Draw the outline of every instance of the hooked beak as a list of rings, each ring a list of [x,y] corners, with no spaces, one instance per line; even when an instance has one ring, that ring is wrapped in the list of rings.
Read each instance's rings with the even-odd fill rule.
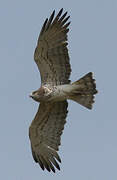
[[[32,93],[28,96],[32,98],[33,97]]]

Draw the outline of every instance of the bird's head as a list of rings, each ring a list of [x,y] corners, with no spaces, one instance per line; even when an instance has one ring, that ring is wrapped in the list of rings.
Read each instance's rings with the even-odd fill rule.
[[[29,96],[30,97],[36,101],[38,102],[45,101],[48,99],[48,94],[49,96],[50,92],[48,89],[49,88],[41,87],[37,90],[32,92]]]

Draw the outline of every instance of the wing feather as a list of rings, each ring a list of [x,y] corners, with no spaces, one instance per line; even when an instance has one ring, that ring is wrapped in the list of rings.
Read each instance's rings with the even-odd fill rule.
[[[58,162],[61,162],[61,160],[57,152],[59,150],[59,146],[61,143],[61,135],[63,131],[65,122],[66,122],[67,110],[67,105],[68,107],[67,101],[62,101],[64,102],[57,102],[52,104],[50,103],[41,103],[38,110],[36,115],[30,127],[29,131],[29,135],[31,142],[32,154],[34,158],[35,161],[39,163],[40,167],[44,170],[45,168],[49,171],[51,171],[51,169],[54,173],[55,171],[54,165],[57,169],[61,170],[60,169]]]
[[[70,66],[68,50],[67,45],[67,34],[69,30],[68,27],[70,23],[68,20],[70,16],[67,16],[67,12],[65,12],[62,16],[63,9],[61,9],[55,18],[54,20],[55,11],[53,11],[53,12],[49,19],[50,20],[46,19],[42,27],[42,29],[40,33],[36,49],[35,48],[34,59],[40,71],[42,85],[47,84],[58,85],[63,84],[67,84],[70,82],[69,78],[71,71],[71,66]]]

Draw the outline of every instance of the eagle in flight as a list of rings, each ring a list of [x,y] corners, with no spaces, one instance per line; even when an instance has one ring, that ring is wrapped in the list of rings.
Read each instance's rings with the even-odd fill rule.
[[[30,126],[29,131],[29,135],[31,143],[32,154],[35,162],[39,163],[40,167],[44,170],[45,169],[55,172],[55,168],[60,169],[59,162],[60,164],[61,160],[57,152],[61,143],[61,135],[63,131],[66,122],[66,118],[68,111],[67,109],[68,105],[67,99],[72,100],[80,104],[89,109],[92,109],[92,105],[94,102],[94,94],[97,93],[95,81],[92,76],[92,72],[90,72],[80,79],[72,83],[71,83],[69,79],[71,71],[70,61],[68,51],[67,45],[68,45],[67,39],[67,35],[69,28],[70,22],[67,21],[71,16],[67,16],[67,12],[63,13],[63,7],[56,16],[54,19],[55,12],[54,10],[49,19],[46,19],[43,25],[38,39],[37,46],[34,53],[34,59],[37,65],[40,72],[41,80],[41,85],[39,89],[31,93],[30,96],[31,98],[40,103],[38,110],[35,117]]]

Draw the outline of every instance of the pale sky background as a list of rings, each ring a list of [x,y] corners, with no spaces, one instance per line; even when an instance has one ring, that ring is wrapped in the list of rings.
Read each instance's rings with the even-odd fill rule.
[[[0,3],[0,114],[1,118],[0,129],[0,179],[9,180],[61,180],[59,179],[68,180],[74,179],[81,180],[117,180],[117,0],[75,0],[77,1],[61,0],[57,1],[55,0],[42,1],[38,0],[1,0]],[[39,105],[28,97],[29,93],[40,86],[40,78],[37,67],[33,60],[33,55],[39,33],[45,18],[50,16],[54,8],[57,12],[63,7],[71,17],[70,31],[68,35],[69,39],[69,51],[72,68],[71,81],[77,80],[88,72],[93,71],[96,79],[97,87],[99,93],[96,97],[96,100],[92,112],[73,102],[69,101],[69,112],[64,132],[62,136],[62,144],[59,153],[62,160],[61,171],[56,171],[56,174],[41,170],[39,166],[33,161],[28,134],[28,129],[31,122],[34,117]]]

